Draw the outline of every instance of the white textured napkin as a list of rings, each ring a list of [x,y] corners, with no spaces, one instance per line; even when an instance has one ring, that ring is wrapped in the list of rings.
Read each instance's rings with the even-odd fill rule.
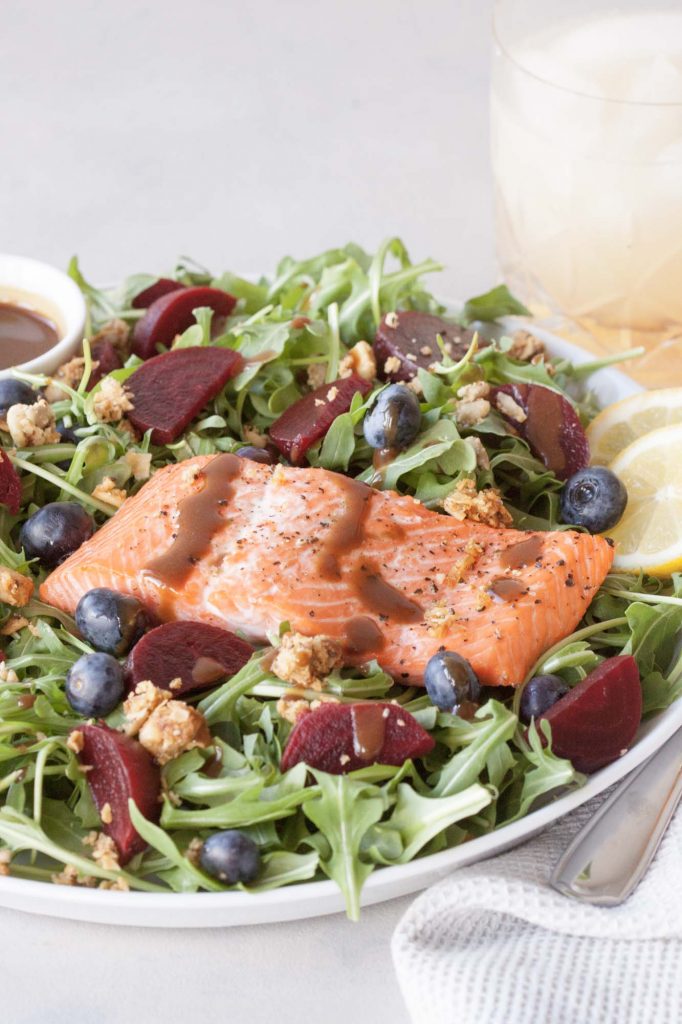
[[[421,895],[403,917],[393,937],[393,957],[399,981],[413,1024],[682,1024],[682,810],[678,812],[647,875],[630,899],[618,908],[596,908],[562,896],[549,887],[548,880],[553,866],[574,835],[601,803],[601,798],[586,805],[528,843],[494,859],[463,868]]]

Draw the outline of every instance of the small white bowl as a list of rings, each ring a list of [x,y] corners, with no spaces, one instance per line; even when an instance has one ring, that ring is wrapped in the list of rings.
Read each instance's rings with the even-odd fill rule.
[[[74,281],[63,272],[50,265],[30,258],[8,254],[0,254],[0,302],[13,302],[27,307],[33,311],[50,319],[57,326],[58,342],[39,356],[17,365],[16,368],[26,372],[40,374],[52,374],[58,366],[70,359],[78,348],[83,337],[86,319],[86,303],[80,290]],[[0,369],[0,378],[9,376],[11,371],[7,369]]]

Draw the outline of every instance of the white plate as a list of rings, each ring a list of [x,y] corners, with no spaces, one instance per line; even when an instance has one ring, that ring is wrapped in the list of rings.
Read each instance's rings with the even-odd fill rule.
[[[27,912],[100,923],[156,927],[193,928],[265,923],[310,917],[344,911],[343,899],[332,881],[310,882],[255,895],[239,892],[184,894],[153,894],[67,887],[0,876],[0,905]],[[515,823],[456,848],[419,859],[405,865],[376,869],[365,884],[361,904],[365,906],[415,892],[441,879],[456,868],[497,854],[530,838],[561,817],[614,784],[656,752],[682,724],[682,700],[642,726],[635,744],[627,754],[591,777],[583,788],[568,794]],[[591,377],[591,384],[601,403],[606,405],[641,389],[620,371],[606,369]],[[582,363],[594,357],[540,328],[532,328],[552,353]]]

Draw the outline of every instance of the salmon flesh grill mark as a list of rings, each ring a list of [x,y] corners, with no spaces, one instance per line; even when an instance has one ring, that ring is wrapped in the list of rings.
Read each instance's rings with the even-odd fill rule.
[[[468,659],[484,685],[518,685],[542,652],[573,631],[610,568],[614,552],[603,538],[569,531],[539,533],[493,528],[430,511],[411,497],[376,490],[338,474],[319,469],[269,467],[229,454],[196,457],[161,470],[91,539],[55,570],[41,587],[41,599],[72,614],[80,597],[94,587],[107,587],[139,597],[160,620],[193,619],[243,632],[249,639],[261,643],[285,621],[301,634],[325,634],[343,641],[349,664],[360,664],[374,658],[399,681],[421,684],[426,661],[439,649],[455,650]]]

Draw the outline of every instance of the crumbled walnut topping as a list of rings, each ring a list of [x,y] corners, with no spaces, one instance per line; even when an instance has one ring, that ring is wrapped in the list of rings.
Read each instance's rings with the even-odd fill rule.
[[[151,454],[147,453],[128,451],[123,457],[124,461],[128,464],[135,480],[142,481],[149,479],[151,471]]]
[[[125,733],[130,736],[135,736],[144,723],[156,708],[171,699],[171,695],[168,691],[158,688],[149,680],[143,680],[138,683],[133,693],[128,696],[123,705],[123,709],[126,720]]]
[[[122,419],[125,413],[131,411],[134,407],[129,393],[120,382],[110,376],[106,376],[102,380],[93,400],[93,411],[96,418],[99,422],[108,423],[118,422]]]
[[[96,886],[96,880],[91,876],[81,876],[75,866],[70,864],[66,864],[61,873],[52,875],[52,882],[58,885],[90,887]]]
[[[310,712],[311,708],[308,701],[286,694],[279,698],[276,708],[280,717],[294,725],[303,717]]]
[[[202,839],[198,837],[193,837],[185,851],[185,856],[189,862],[195,866],[198,866],[200,862],[200,856],[203,845]]]
[[[183,684],[182,683],[182,678],[178,677],[174,679],[169,683],[169,689],[172,691],[176,691],[181,689]]]
[[[396,356],[389,356],[384,363],[383,370],[386,375],[389,375],[398,371],[401,369],[401,360]]]
[[[449,583],[455,585],[459,583],[474,565],[484,550],[482,546],[471,538],[467,543],[465,547],[463,556],[457,560],[447,574],[446,578]]]
[[[399,323],[399,318],[397,312],[390,312],[385,315],[384,321],[387,327],[394,329],[398,327]]]
[[[92,497],[111,505],[116,508],[120,508],[127,496],[125,489],[116,487],[116,481],[107,475],[92,491]]]
[[[13,442],[18,448],[31,447],[60,442],[61,438],[55,427],[55,414],[46,399],[42,398],[32,405],[14,404],[7,410],[7,426]]]
[[[45,397],[49,402],[56,402],[68,397],[68,392],[59,385],[64,384],[73,389],[77,389],[81,381],[85,365],[85,358],[77,356],[58,367],[44,391]],[[92,365],[93,371],[98,365],[98,361],[93,361]]]
[[[0,629],[0,635],[11,636],[17,633],[22,629],[29,625],[29,620],[22,616],[12,615]]]
[[[138,442],[141,436],[131,422],[124,417],[120,422],[116,424],[116,430],[125,434],[128,435],[133,442]]]
[[[109,802],[106,802],[102,807],[100,812],[100,816],[103,823],[108,825],[112,823],[113,819],[113,814],[111,806]]]
[[[327,371],[327,363],[314,363],[307,366],[307,382],[311,389],[314,390],[324,385]]]
[[[335,385],[328,390],[326,396],[328,402],[333,402],[338,395],[338,389]]]
[[[3,682],[11,684],[19,681],[17,674],[13,669],[7,667],[6,662],[0,662],[0,682]]]
[[[417,395],[419,396],[423,394],[423,387],[421,382],[417,376],[408,381],[406,386],[411,390]]]
[[[521,361],[528,361],[539,355],[544,357],[545,349],[544,343],[538,338],[526,330],[522,330],[515,333],[512,340],[512,344],[507,353],[510,358]]]
[[[122,876],[114,880],[109,880],[105,879],[101,881],[97,887],[101,890],[124,891],[130,891],[130,887],[127,881]]]
[[[99,866],[106,870],[116,870],[120,867],[118,849],[113,839],[103,832],[98,832],[93,830],[83,840],[83,844],[92,848],[92,858]]]
[[[454,609],[443,602],[438,602],[425,611],[424,620],[428,631],[431,636],[440,637],[446,632],[448,628],[456,619],[456,614]]]
[[[491,465],[488,453],[481,439],[478,436],[472,435],[463,439],[465,443],[469,445],[474,451],[476,458],[476,468],[484,470],[489,470]]]
[[[471,402],[481,398],[489,398],[491,387],[485,380],[480,380],[464,385],[458,389],[457,394],[460,399],[467,402]]]
[[[107,341],[111,343],[124,358],[128,356],[128,345],[130,329],[126,322],[118,318],[110,321],[103,326],[101,330],[90,339],[91,350],[98,343]]]
[[[299,633],[289,632],[282,637],[281,644],[271,666],[271,671],[279,678],[288,683],[318,690],[322,689],[324,678],[335,668],[342,664],[341,645],[335,640],[323,635],[308,637]]]
[[[377,372],[377,365],[372,346],[362,339],[353,346],[339,364],[339,377],[344,378],[354,374],[370,382],[376,378]]]
[[[245,425],[242,430],[244,442],[250,445],[259,448],[266,448],[268,441],[267,435],[262,433],[254,427],[249,425]]]
[[[10,876],[10,867],[12,854],[9,849],[2,849],[0,852],[0,876]]]
[[[486,399],[480,398],[473,401],[458,401],[455,407],[455,415],[458,426],[463,427],[469,427],[477,425],[487,417],[491,409],[490,402]]]
[[[0,566],[0,601],[13,607],[24,607],[32,597],[34,587],[33,580],[15,570],[5,566]]]
[[[486,488],[477,492],[475,481],[469,479],[465,479],[458,482],[455,487],[445,499],[444,504],[444,509],[448,514],[461,521],[468,520],[481,523],[496,528],[508,527],[512,525],[512,517],[503,504],[499,491],[493,488]]]
[[[506,417],[519,424],[527,421],[527,415],[519,404],[509,395],[504,392],[499,392],[496,397],[495,402],[497,409]]]
[[[66,741],[66,745],[76,756],[82,752],[84,745],[84,735],[82,731],[75,729],[73,729],[69,734]]]
[[[420,347],[420,353],[424,356],[429,356],[433,354],[433,349],[429,346],[425,345]]]
[[[340,755],[339,759],[339,763],[343,766],[350,762],[351,758],[350,759],[350,755],[344,753]]]
[[[324,400],[323,399],[315,398],[314,403],[315,407],[321,407],[325,405],[326,404]]]
[[[204,716],[194,708],[181,701],[172,699],[156,707],[139,730],[138,740],[160,765],[168,763],[187,751],[197,747],[204,748],[211,745],[212,739]]]

